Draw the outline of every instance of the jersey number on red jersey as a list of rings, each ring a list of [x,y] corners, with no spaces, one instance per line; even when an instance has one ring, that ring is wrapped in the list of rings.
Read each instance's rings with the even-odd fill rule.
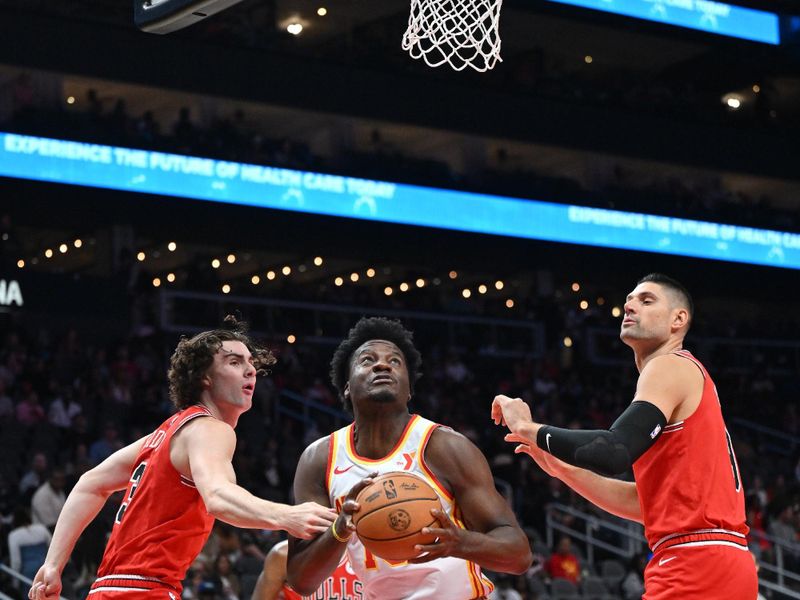
[[[131,483],[130,490],[126,499],[122,503],[116,515],[115,522],[117,524],[121,523],[122,519],[127,508],[134,496],[135,492],[138,487],[147,465],[147,461],[143,461],[135,468],[131,476],[130,481]]]

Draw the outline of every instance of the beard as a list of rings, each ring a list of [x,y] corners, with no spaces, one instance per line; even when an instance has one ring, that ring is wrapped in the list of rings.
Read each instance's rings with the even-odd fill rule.
[[[377,403],[386,404],[395,402],[397,398],[396,397],[392,390],[383,388],[385,389],[379,389],[372,391],[368,394],[368,398],[372,401]]]

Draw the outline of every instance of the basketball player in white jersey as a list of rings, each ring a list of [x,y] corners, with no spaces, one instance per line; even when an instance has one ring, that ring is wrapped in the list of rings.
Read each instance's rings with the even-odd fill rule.
[[[487,597],[494,587],[481,572],[481,568],[517,574],[524,573],[533,561],[529,544],[506,501],[497,493],[488,463],[478,448],[462,435],[409,412],[408,405],[422,360],[410,334],[400,322],[381,318],[362,318],[336,350],[331,365],[331,378],[347,409],[353,412],[355,422],[311,444],[300,457],[294,482],[295,502],[316,501],[339,509],[339,516],[329,531],[308,542],[290,536],[287,572],[289,585],[302,594],[311,594],[338,564],[345,551],[368,599],[392,600],[429,599],[465,600]],[[379,474],[393,471],[407,471],[424,478],[439,495],[444,511],[432,511],[439,524],[429,530],[438,538],[435,544],[417,546],[420,557],[394,565],[369,553],[353,533],[352,514],[358,507],[354,497]]]

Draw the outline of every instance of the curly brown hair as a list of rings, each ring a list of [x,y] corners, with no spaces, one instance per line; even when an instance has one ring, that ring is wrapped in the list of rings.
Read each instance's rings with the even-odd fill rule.
[[[168,372],[169,392],[170,398],[177,409],[181,410],[199,402],[202,391],[202,378],[213,363],[215,354],[219,351],[224,341],[239,341],[246,345],[252,355],[254,365],[259,375],[267,374],[266,367],[275,363],[276,359],[271,351],[254,343],[247,334],[247,323],[239,320],[234,315],[227,315],[220,328],[200,333],[189,339],[182,337],[170,359],[170,367]]]

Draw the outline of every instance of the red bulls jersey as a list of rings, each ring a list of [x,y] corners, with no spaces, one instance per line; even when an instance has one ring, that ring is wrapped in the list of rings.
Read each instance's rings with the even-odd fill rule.
[[[286,585],[282,590],[284,600],[363,600],[362,585],[356,576],[346,557],[313,595],[302,596]]]
[[[703,365],[686,350],[680,350],[674,354],[693,362],[702,372],[704,383],[701,400],[695,412],[684,420],[666,425],[658,441],[637,460],[633,467],[647,539],[653,552],[671,547],[721,545],[747,549],[744,497],[739,471],[730,437],[725,426],[716,387]]]
[[[116,514],[115,521],[98,573],[98,577],[90,593],[124,591],[140,592],[126,595],[130,599],[154,589],[174,590],[180,598],[181,583],[189,566],[200,552],[211,531],[214,519],[207,511],[203,501],[193,482],[176,471],[170,460],[170,443],[173,436],[183,425],[195,418],[212,416],[204,406],[196,405],[179,412],[166,421],[146,439],[138,455],[122,502]]]

